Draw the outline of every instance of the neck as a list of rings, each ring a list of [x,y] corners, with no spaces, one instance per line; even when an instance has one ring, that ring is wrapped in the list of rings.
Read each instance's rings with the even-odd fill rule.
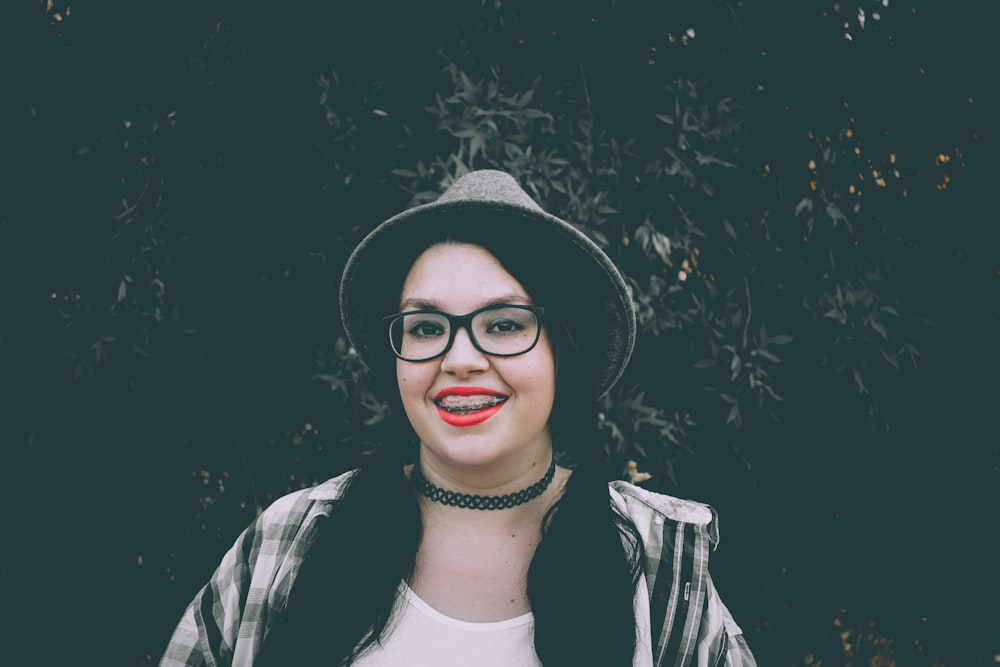
[[[406,473],[415,484],[422,515],[425,520],[444,520],[448,522],[469,522],[484,527],[498,522],[502,524],[524,521],[537,522],[560,496],[569,471],[556,466],[552,475],[548,474],[553,463],[551,448],[543,456],[523,460],[514,470],[503,470],[491,465],[489,470],[454,471],[450,469],[440,470],[431,458],[422,456],[419,465],[407,467]],[[471,496],[490,499],[482,501],[472,500]]]
[[[553,458],[551,445],[547,443],[537,445],[533,443],[520,451],[499,456],[480,459],[469,457],[465,460],[456,460],[449,454],[443,455],[422,446],[416,466],[426,479],[436,486],[459,493],[486,496],[497,496],[519,491],[528,487],[541,479],[548,469]]]
[[[432,501],[458,508],[489,511],[509,509],[522,505],[542,495],[551,483],[554,477],[556,466],[554,458],[542,478],[529,486],[514,492],[500,495],[486,495],[463,493],[441,488],[428,481],[423,475],[419,466],[415,466],[411,473],[411,479],[417,491]]]

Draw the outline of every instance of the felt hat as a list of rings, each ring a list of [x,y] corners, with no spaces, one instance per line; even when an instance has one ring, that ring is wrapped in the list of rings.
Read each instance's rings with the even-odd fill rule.
[[[572,225],[542,210],[510,174],[491,169],[470,172],[456,180],[436,201],[410,208],[381,223],[363,239],[348,259],[342,277],[339,299],[344,328],[353,346],[367,366],[381,379],[393,372],[395,358],[391,352],[384,317],[398,311],[401,288],[410,266],[427,247],[445,239],[480,244],[496,256],[510,273],[528,289],[536,304],[546,309],[546,324],[550,313],[557,314],[568,332],[579,368],[574,380],[586,383],[587,392],[596,398],[604,395],[622,375],[631,354],[636,334],[636,323],[630,292],[617,266],[591,239]]]

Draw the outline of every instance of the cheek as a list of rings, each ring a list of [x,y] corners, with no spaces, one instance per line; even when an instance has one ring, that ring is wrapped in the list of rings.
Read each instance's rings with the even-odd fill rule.
[[[408,393],[411,382],[409,375],[404,368],[400,366],[397,361],[396,377],[397,379],[397,388],[401,398],[405,404],[408,399]]]
[[[541,398],[554,394],[556,387],[556,371],[555,366],[551,359],[545,359],[525,370],[517,380],[522,389],[530,392]]]
[[[396,375],[398,388],[401,395],[404,399],[412,397],[411,395],[415,392],[427,391],[433,379],[433,370],[424,368],[421,364],[409,364],[401,361],[397,363]]]
[[[536,384],[550,391],[554,391],[557,383],[558,375],[558,362],[557,358],[552,352],[550,348],[546,346],[543,351],[535,368],[534,376]]]

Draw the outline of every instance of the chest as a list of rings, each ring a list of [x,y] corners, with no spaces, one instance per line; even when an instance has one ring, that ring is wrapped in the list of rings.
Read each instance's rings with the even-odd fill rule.
[[[414,574],[410,584],[417,595],[438,611],[450,617],[472,622],[491,622],[505,620],[527,613],[530,609],[527,594],[527,572],[539,540],[537,531],[494,531],[489,534],[467,534],[455,530],[433,528],[425,531],[417,556]]]
[[[402,665],[433,665],[437,667],[465,667],[470,664],[479,667],[541,667],[534,650],[533,617],[530,613],[497,622],[469,622],[455,619],[440,613],[421,599],[406,585],[400,587],[400,598],[397,602],[397,617],[391,632],[352,664],[367,667],[398,667]]]

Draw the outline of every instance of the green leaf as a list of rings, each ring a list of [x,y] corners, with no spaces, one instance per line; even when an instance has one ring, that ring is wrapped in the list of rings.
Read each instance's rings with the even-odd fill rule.
[[[858,388],[859,394],[865,395],[869,393],[863,381],[862,375],[858,369],[853,369],[853,376]]]
[[[723,218],[722,223],[724,228],[728,235],[734,239],[738,238],[736,232],[732,224],[727,220]]]
[[[665,264],[669,263],[669,259],[671,252],[671,245],[669,237],[655,230],[651,234],[651,240],[655,251],[660,258]]]
[[[761,348],[756,350],[757,354],[775,363],[780,363],[780,359],[774,354],[768,350]]]
[[[726,419],[726,423],[734,423],[738,428],[741,424],[741,412],[738,403],[734,403],[731,408]]]
[[[848,218],[833,201],[827,204],[826,211],[827,215],[835,228],[840,221],[848,225]]]
[[[899,363],[895,355],[890,355],[884,350],[880,349],[879,351],[882,357],[898,372],[900,368]]]

